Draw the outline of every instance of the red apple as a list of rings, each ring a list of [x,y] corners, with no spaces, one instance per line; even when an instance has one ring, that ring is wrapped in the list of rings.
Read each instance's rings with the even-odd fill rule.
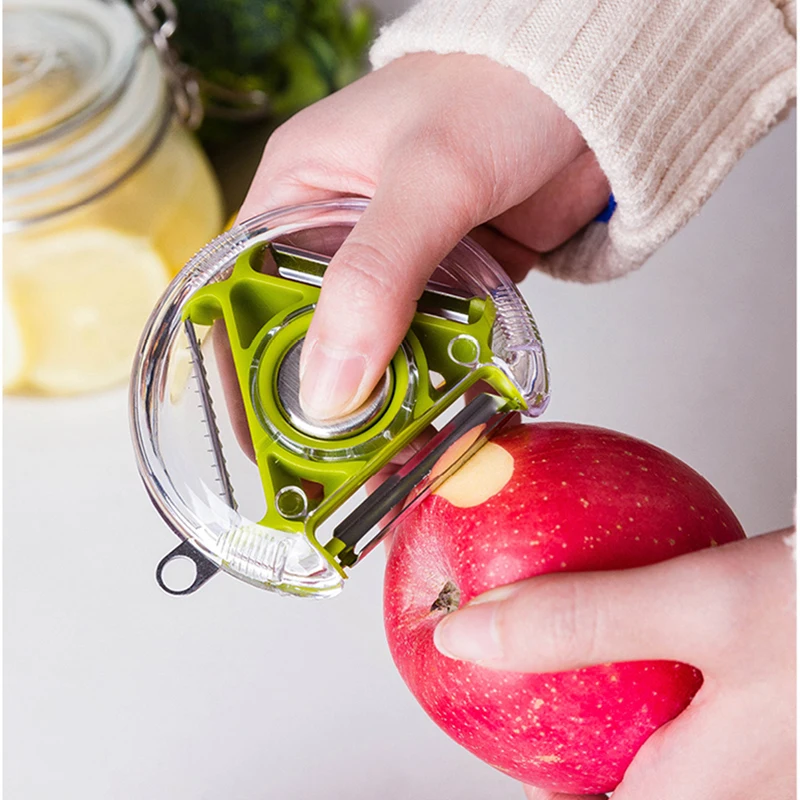
[[[647,565],[693,551],[745,538],[736,516],[708,482],[677,458],[643,441],[603,429],[564,423],[538,423],[513,427],[489,442],[434,494],[429,496],[396,530],[386,568],[384,602],[386,632],[392,656],[406,684],[430,717],[450,736],[481,759],[521,782],[563,792],[589,793],[613,791],[642,743],[659,727],[681,713],[702,685],[702,673],[687,664],[663,661],[616,663],[551,674],[524,674],[493,670],[442,656],[433,644],[433,631],[442,616],[492,588],[549,572],[618,569]]]

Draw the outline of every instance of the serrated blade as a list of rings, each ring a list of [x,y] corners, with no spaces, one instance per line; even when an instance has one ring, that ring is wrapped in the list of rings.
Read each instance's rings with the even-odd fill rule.
[[[207,430],[205,434],[209,444],[208,452],[212,457],[212,464],[219,487],[220,497],[226,501],[233,510],[237,507],[233,492],[233,488],[224,455],[206,371],[200,343],[191,320],[187,319],[184,324],[191,354],[192,367],[200,409]]]

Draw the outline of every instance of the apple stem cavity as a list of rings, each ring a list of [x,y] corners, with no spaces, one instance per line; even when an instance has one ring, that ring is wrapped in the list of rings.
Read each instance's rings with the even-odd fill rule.
[[[446,615],[455,611],[460,607],[461,594],[460,590],[453,581],[447,581],[431,607],[431,612],[436,612],[443,611]]]

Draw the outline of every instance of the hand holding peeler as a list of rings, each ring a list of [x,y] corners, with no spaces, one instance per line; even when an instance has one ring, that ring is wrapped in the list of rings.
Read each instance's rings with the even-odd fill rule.
[[[261,588],[295,596],[328,597],[340,592],[350,571],[395,525],[518,412],[531,418],[543,413],[549,399],[549,380],[542,341],[527,304],[497,263],[473,241],[464,238],[435,270],[422,295],[409,330],[377,386],[362,407],[342,419],[319,421],[307,416],[299,401],[299,358],[329,262],[360,217],[369,201],[351,198],[280,209],[243,222],[205,246],[174,279],[151,316],[142,337],[133,368],[130,399],[131,428],[140,476],[157,511],[182,542],[159,562],[155,578],[171,594],[190,594],[220,571]],[[368,495],[364,485],[429,430],[434,434],[412,457]],[[189,585],[177,588],[165,580],[165,567],[179,557],[193,561],[196,575]]]

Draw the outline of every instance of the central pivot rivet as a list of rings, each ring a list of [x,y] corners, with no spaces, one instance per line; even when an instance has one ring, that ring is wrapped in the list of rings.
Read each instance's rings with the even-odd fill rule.
[[[392,380],[390,369],[387,370],[365,403],[357,410],[343,417],[330,420],[317,420],[307,415],[301,406],[299,398],[299,365],[303,339],[300,339],[289,348],[279,366],[277,377],[277,390],[279,403],[287,420],[299,431],[313,438],[330,440],[342,438],[353,435],[365,429],[382,413],[389,401]]]

